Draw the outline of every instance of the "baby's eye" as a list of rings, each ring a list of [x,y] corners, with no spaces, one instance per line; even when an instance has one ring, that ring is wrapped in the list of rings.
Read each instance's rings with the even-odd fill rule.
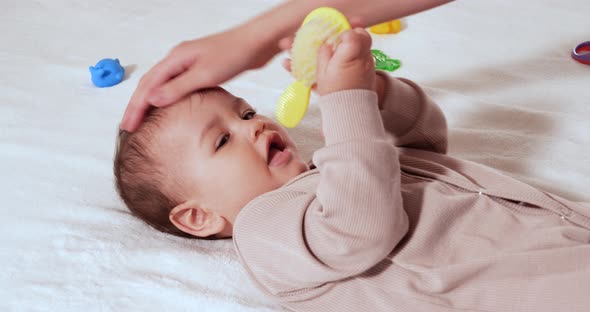
[[[248,110],[243,114],[242,118],[245,120],[249,120],[252,119],[256,115],[256,111],[252,110]]]
[[[226,144],[229,139],[229,135],[227,134],[223,134],[225,135],[220,136],[216,143],[215,148],[216,152],[218,150]]]

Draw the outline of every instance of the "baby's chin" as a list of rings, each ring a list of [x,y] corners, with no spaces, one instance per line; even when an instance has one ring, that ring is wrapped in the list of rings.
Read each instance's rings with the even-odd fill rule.
[[[283,184],[284,184],[303,173],[307,172],[309,169],[309,167],[305,161],[295,152],[293,152],[293,158],[289,164],[289,165],[285,167],[283,173],[284,175],[282,180]]]

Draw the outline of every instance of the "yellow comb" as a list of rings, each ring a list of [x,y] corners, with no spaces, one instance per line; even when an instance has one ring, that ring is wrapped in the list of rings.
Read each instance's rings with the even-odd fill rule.
[[[296,33],[291,51],[291,71],[296,80],[283,93],[280,98],[277,106],[276,117],[279,122],[288,128],[292,128],[296,126],[304,116],[307,110],[310,97],[311,87],[316,81],[317,58],[320,47],[324,43],[335,45],[341,33],[351,28],[349,23],[344,15],[335,9],[327,7],[323,7],[314,10],[305,18],[301,26]]]

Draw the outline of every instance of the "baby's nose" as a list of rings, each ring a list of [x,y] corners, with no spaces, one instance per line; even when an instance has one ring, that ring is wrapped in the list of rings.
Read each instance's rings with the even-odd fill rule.
[[[265,129],[265,125],[264,121],[260,120],[251,120],[251,125],[250,134],[252,139],[256,139]]]

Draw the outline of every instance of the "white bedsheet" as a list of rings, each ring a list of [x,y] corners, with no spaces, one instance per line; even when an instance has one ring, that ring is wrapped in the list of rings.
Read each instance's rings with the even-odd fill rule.
[[[0,220],[0,311],[282,311],[250,283],[233,253],[230,241],[205,242],[181,239],[160,234],[129,215],[114,191],[111,168],[117,124],[140,77],[176,43],[220,30],[243,21],[279,1],[250,0],[190,1],[123,1],[25,0],[3,2],[0,18],[0,194],[2,201]],[[450,154],[478,161],[546,190],[577,201],[590,201],[590,67],[574,62],[568,55],[575,44],[590,39],[590,2],[583,0],[542,0],[496,1],[471,0],[458,2],[408,18],[408,28],[396,36],[375,37],[374,46],[403,61],[403,67],[394,74],[420,82],[445,110],[450,126]],[[224,86],[248,100],[263,113],[272,114],[277,98],[292,79],[281,69],[278,57],[266,69],[242,75]],[[118,57],[128,70],[127,78],[117,86],[101,89],[91,86],[88,66],[105,57]],[[302,125],[292,132],[308,155],[320,145],[318,108],[314,106]]]

